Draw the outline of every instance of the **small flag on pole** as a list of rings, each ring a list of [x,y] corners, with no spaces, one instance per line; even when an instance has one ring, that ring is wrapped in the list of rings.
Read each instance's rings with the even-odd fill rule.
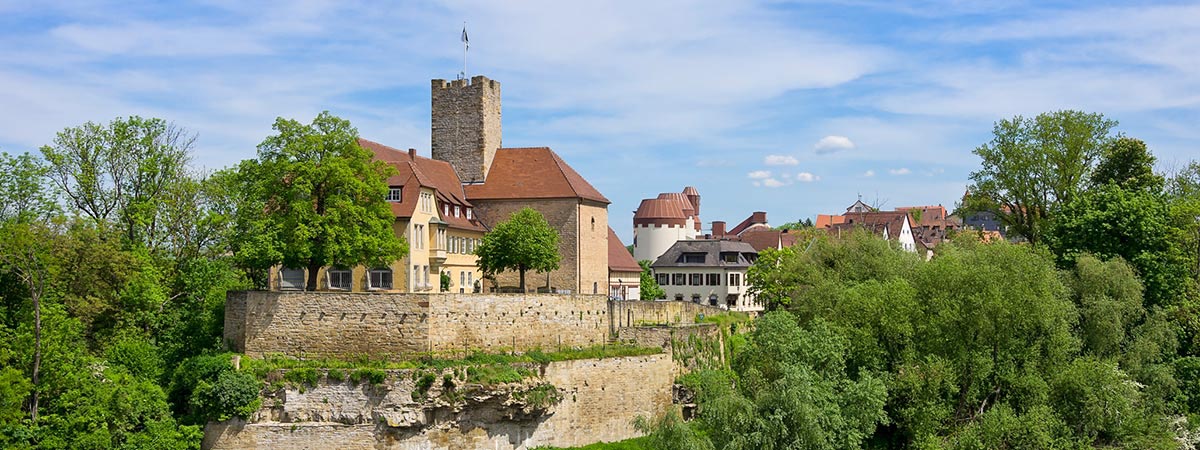
[[[465,46],[469,48],[469,41],[466,28],[464,26],[461,37],[461,40],[464,45]]]

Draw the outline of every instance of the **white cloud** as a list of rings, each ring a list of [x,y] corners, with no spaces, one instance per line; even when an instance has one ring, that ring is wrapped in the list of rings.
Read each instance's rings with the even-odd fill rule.
[[[820,177],[813,174],[809,172],[801,172],[796,175],[796,180],[803,182],[811,182],[815,181],[820,180]]]
[[[771,166],[794,166],[799,164],[798,159],[792,156],[784,155],[769,155],[764,158],[764,164]]]
[[[779,180],[772,178],[768,178],[761,181],[765,187],[775,188],[785,186],[789,184]]]
[[[864,177],[873,177],[875,174],[874,170],[867,170],[861,175]]]
[[[820,139],[814,146],[815,150],[817,154],[826,154],[836,152],[842,150],[846,150],[855,148],[855,144],[848,137],[835,135],[829,135]]]
[[[911,173],[910,169],[906,168],[900,168],[896,169],[890,169],[888,172],[893,175],[907,175]]]
[[[752,179],[767,179],[771,177],[771,172],[764,170],[753,171],[748,173],[747,176]]]

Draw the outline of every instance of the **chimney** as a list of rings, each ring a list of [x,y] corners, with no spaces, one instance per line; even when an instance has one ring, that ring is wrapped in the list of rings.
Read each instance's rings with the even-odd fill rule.
[[[767,224],[767,217],[765,212],[758,211],[753,213],[751,219],[751,224]]]
[[[722,221],[712,221],[712,236],[715,238],[719,238],[723,237],[726,233],[726,222]]]
[[[416,156],[416,152],[414,148],[409,148],[408,150],[408,154],[411,160],[415,161]]]

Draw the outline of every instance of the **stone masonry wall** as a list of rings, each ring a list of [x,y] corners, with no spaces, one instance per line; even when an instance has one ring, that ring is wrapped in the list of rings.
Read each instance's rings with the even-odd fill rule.
[[[569,290],[574,293],[590,293],[591,281],[587,282],[588,291],[580,290],[582,286],[579,271],[579,243],[578,239],[579,215],[579,199],[544,199],[498,200],[473,199],[476,215],[491,228],[508,219],[514,213],[525,207],[530,207],[541,213],[551,227],[559,232],[560,269],[549,272],[549,285],[555,289]],[[531,290],[547,285],[547,274],[530,271],[526,273],[526,287]],[[515,271],[507,271],[495,275],[500,286],[519,286],[519,274]],[[604,260],[603,268],[607,270],[607,247],[602,252]],[[603,237],[607,243],[607,229]]]
[[[555,350],[561,347],[588,347],[606,342],[609,333],[607,300],[604,295],[506,294],[490,294],[464,295],[455,294],[431,296],[429,329],[431,348],[436,351],[450,351],[462,349],[500,350],[513,349],[520,351],[536,348]]]
[[[225,341],[231,350],[254,356],[276,353],[299,357],[322,357],[405,354],[428,351],[428,295],[388,293],[361,293],[240,291],[228,293],[225,316]]]
[[[603,295],[509,294],[452,294],[273,292],[230,292],[227,301],[224,338],[231,350],[254,356],[276,353],[306,357],[353,357],[361,355],[392,357],[415,353],[484,350],[578,347],[595,345],[605,342],[610,332],[607,300]]]
[[[546,364],[540,380],[558,387],[562,399],[543,413],[527,417],[487,413],[488,407],[451,411],[432,411],[411,416],[402,412],[413,411],[411,376],[392,376],[380,386],[357,386],[346,383],[323,384],[302,392],[289,388],[281,397],[282,404],[264,405],[264,410],[286,410],[287,414],[259,413],[250,422],[236,421],[209,424],[205,430],[204,449],[241,450],[283,448],[310,449],[385,449],[389,450],[444,449],[526,449],[542,446],[573,447],[604,441],[617,441],[639,436],[630,421],[637,416],[655,417],[671,406],[671,388],[675,377],[673,365],[668,354],[645,356],[565,361]]]
[[[693,324],[698,314],[713,315],[728,312],[720,308],[684,301],[621,301],[613,303],[612,321],[614,329],[624,327],[651,325],[666,325]]]
[[[462,182],[483,181],[492,162],[496,151],[502,144],[500,83],[482,76],[474,76],[468,84],[466,80],[447,81],[435,78],[431,83],[431,147],[433,159],[450,162]]]

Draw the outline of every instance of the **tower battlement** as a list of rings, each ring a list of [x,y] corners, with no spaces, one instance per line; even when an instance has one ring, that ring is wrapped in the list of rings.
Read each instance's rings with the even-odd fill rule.
[[[502,144],[500,83],[483,76],[474,76],[469,81],[464,79],[453,80],[431,79],[431,149],[433,158],[449,162],[453,167],[463,183],[481,182],[485,180],[496,151]]]

